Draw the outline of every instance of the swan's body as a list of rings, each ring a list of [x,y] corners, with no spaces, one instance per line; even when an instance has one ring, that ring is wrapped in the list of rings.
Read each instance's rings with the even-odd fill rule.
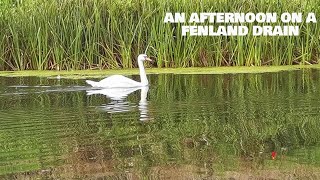
[[[141,86],[141,83],[133,80],[121,75],[112,75],[98,82],[93,81],[89,80],[87,80],[85,81],[93,87],[110,88],[122,88],[133,87],[137,87]]]
[[[137,87],[148,86],[148,80],[146,76],[145,70],[142,62],[146,60],[151,61],[145,54],[140,54],[138,57],[138,63],[140,74],[140,78],[141,82],[138,82],[121,75],[113,75],[102,80],[98,82],[93,81],[89,80],[86,80],[87,83],[94,87],[103,88],[126,88]]]

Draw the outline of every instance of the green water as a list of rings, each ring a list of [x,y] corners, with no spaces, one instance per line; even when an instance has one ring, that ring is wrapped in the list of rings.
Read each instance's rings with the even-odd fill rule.
[[[34,179],[38,178],[49,179],[96,179],[100,178],[109,179],[234,179],[262,178],[285,179],[320,178],[320,70],[303,70],[286,72],[254,74],[196,75],[175,75],[171,74],[149,75],[150,88],[111,91],[90,89],[82,80],[28,77],[21,78],[0,77],[0,179]],[[277,156],[272,161],[271,152],[276,152]],[[137,81],[139,76],[133,76]],[[122,97],[127,93],[128,97]]]

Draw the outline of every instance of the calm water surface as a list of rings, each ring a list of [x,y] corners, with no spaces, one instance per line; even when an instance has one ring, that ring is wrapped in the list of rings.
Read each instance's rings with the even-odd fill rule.
[[[218,179],[264,179],[320,179],[320,71],[316,70],[297,71],[259,74],[195,75],[181,75],[165,74],[148,76],[151,84],[149,88],[101,90],[88,87],[82,80],[40,78],[34,77],[21,78],[11,77],[0,77],[0,179],[7,179],[73,179]]]

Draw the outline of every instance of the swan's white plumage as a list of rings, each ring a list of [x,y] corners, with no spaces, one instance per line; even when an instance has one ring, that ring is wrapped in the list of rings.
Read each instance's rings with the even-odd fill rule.
[[[148,82],[143,64],[143,60],[144,62],[145,60],[152,61],[145,54],[140,54],[138,57],[138,63],[140,74],[140,78],[141,82],[138,82],[121,75],[113,75],[102,80],[98,82],[97,82],[90,80],[86,80],[87,83],[94,87],[103,88],[124,88],[139,87],[148,86]]]
[[[121,88],[136,87],[140,87],[141,85],[142,84],[138,82],[121,75],[112,75],[98,82],[93,81],[89,80],[87,80],[85,81],[93,87],[108,88],[115,88],[113,87]]]

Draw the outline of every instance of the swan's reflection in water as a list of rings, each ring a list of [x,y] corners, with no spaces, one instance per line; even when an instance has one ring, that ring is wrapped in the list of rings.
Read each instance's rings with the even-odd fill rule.
[[[150,117],[148,115],[148,106],[147,95],[149,88],[147,85],[146,87],[139,88],[141,89],[141,97],[139,103],[139,104],[140,118],[141,121],[145,121],[150,120]]]
[[[116,113],[133,111],[136,109],[137,105],[128,101],[126,101],[126,97],[130,94],[138,90],[140,90],[140,100],[138,105],[138,109],[140,112],[140,120],[142,121],[146,121],[151,119],[148,114],[148,105],[147,96],[149,88],[148,86],[144,86],[146,87],[125,88],[115,88],[105,89],[87,90],[87,95],[90,95],[101,94],[111,99],[111,102],[105,105],[101,105],[101,109],[109,113]]]

